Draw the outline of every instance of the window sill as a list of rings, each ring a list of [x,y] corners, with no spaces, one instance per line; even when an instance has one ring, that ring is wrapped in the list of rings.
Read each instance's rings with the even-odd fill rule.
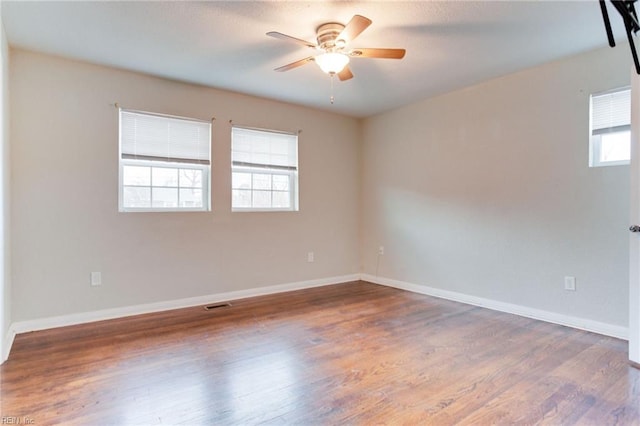
[[[247,213],[258,212],[256,213],[263,212],[297,212],[300,210],[296,209],[270,209],[242,208],[234,208],[233,210],[232,208],[232,213]]]
[[[160,209],[144,208],[132,209],[119,209],[119,213],[181,213],[185,212],[190,213],[198,212],[203,213],[211,212],[211,209],[189,209],[185,208],[179,209]]]

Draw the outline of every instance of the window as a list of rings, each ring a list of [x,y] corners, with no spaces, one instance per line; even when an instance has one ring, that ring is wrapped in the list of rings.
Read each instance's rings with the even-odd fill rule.
[[[591,95],[590,100],[590,167],[629,164],[630,160],[630,122],[631,116],[630,109],[631,97],[629,88],[623,88],[603,93]]]
[[[120,168],[119,211],[210,211],[209,194],[210,153],[211,126],[209,122],[120,109]]]
[[[232,130],[232,211],[298,211],[298,175],[297,152],[298,138],[297,134],[261,130],[234,126]]]

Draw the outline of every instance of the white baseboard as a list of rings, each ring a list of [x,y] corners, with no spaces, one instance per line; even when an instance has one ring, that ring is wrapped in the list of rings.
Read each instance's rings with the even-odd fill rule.
[[[621,339],[628,340],[628,328],[587,319],[565,315],[514,304],[507,303],[451,291],[434,288],[366,274],[361,274],[361,280],[377,284],[449,300],[482,307],[498,311],[535,319],[547,322],[570,327],[600,334]]]
[[[11,327],[13,335],[27,332],[80,324],[137,315],[164,311],[246,298],[329,285],[360,280],[360,274],[348,275],[283,284],[207,295],[181,299],[95,311],[15,322]],[[8,355],[10,346],[6,349]]]
[[[628,340],[628,328],[532,308],[435,288],[366,274],[352,274],[341,276],[290,283],[181,299],[88,312],[16,322],[12,324],[5,339],[1,363],[8,358],[15,336],[21,333],[137,315],[151,313],[259,296],[361,280],[377,284],[472,305],[570,327],[621,339]]]
[[[10,327],[4,340],[4,344],[2,348],[2,352],[0,355],[1,356],[0,363],[1,364],[8,359],[9,353],[16,335],[16,333],[12,326]]]

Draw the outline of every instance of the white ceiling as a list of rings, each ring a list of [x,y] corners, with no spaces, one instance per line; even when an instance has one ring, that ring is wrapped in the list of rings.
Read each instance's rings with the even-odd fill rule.
[[[369,116],[428,97],[559,58],[608,45],[597,1],[446,1],[381,2],[359,1],[303,1],[103,2],[32,2],[3,0],[1,6],[7,36],[11,46],[82,60],[333,111],[357,117]],[[347,23],[354,14],[364,15],[374,22],[350,47],[380,47],[405,48],[408,52],[403,60],[355,58],[350,65],[355,77],[345,82],[335,81],[335,104],[330,105],[330,78],[313,63],[283,73],[273,72],[274,68],[308,56],[313,50],[266,36],[267,31],[277,31],[314,42],[316,27],[325,22]],[[617,40],[625,39],[620,16],[608,5]]]

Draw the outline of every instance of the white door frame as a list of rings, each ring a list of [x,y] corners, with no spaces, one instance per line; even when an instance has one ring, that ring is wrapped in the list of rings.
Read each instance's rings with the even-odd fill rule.
[[[631,72],[632,93],[631,100],[631,153],[630,176],[631,180],[630,209],[630,225],[640,225],[640,77],[633,68]],[[629,317],[629,360],[637,365],[640,365],[640,232],[636,233],[630,233],[630,254]]]

